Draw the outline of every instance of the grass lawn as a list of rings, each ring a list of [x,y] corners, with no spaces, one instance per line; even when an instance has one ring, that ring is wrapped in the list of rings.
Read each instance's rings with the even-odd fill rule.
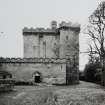
[[[105,105],[105,89],[102,87],[98,85],[92,83],[84,82],[80,82],[80,84],[79,85],[65,86],[42,86],[16,86],[12,92],[4,93],[0,93],[0,105]]]

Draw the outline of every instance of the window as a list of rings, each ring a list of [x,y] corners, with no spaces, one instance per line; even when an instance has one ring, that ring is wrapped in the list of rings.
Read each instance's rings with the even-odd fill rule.
[[[68,40],[68,36],[66,36],[66,40]]]
[[[56,45],[58,44],[54,43],[54,47],[56,47]]]
[[[46,41],[45,42],[44,40],[43,45],[46,45]]]
[[[39,38],[43,38],[43,35],[41,34],[40,33]]]
[[[43,55],[46,59],[46,41],[44,41],[43,44]]]

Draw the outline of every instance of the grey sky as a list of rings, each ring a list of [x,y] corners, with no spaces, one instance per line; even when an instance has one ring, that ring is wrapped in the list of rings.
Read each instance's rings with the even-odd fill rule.
[[[7,57],[23,57],[23,45],[22,34],[22,30],[24,26],[31,27],[49,27],[50,22],[53,20],[57,20],[58,23],[62,21],[66,21],[79,22],[83,26],[87,21],[87,19],[92,12],[96,9],[98,5],[101,0],[0,0],[0,56]],[[80,38],[81,51],[82,49],[83,51],[86,47],[86,45],[84,43],[87,41],[84,39],[84,35],[82,34]],[[85,61],[86,63],[86,59],[81,59],[81,68],[84,64]],[[85,58],[88,58],[84,55],[81,55]]]

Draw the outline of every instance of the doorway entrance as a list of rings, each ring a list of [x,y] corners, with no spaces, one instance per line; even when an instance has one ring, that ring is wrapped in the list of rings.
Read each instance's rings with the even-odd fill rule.
[[[36,83],[40,83],[41,81],[41,74],[39,72],[35,72],[34,75],[34,82]]]
[[[41,82],[40,77],[41,76],[35,76],[34,82],[35,80],[36,83],[40,83]]]

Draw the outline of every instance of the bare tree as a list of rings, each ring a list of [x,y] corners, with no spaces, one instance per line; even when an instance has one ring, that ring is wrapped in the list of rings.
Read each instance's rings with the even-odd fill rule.
[[[86,29],[86,34],[88,34],[90,38],[92,43],[90,45],[90,49],[89,53],[92,54],[98,54],[98,56],[99,56],[102,67],[102,74],[105,75],[105,69],[104,65],[105,57],[105,34],[104,36],[105,32],[105,2],[101,2],[98,7],[89,18],[89,24]],[[105,84],[105,77],[104,79],[102,75],[102,79],[104,86]]]

